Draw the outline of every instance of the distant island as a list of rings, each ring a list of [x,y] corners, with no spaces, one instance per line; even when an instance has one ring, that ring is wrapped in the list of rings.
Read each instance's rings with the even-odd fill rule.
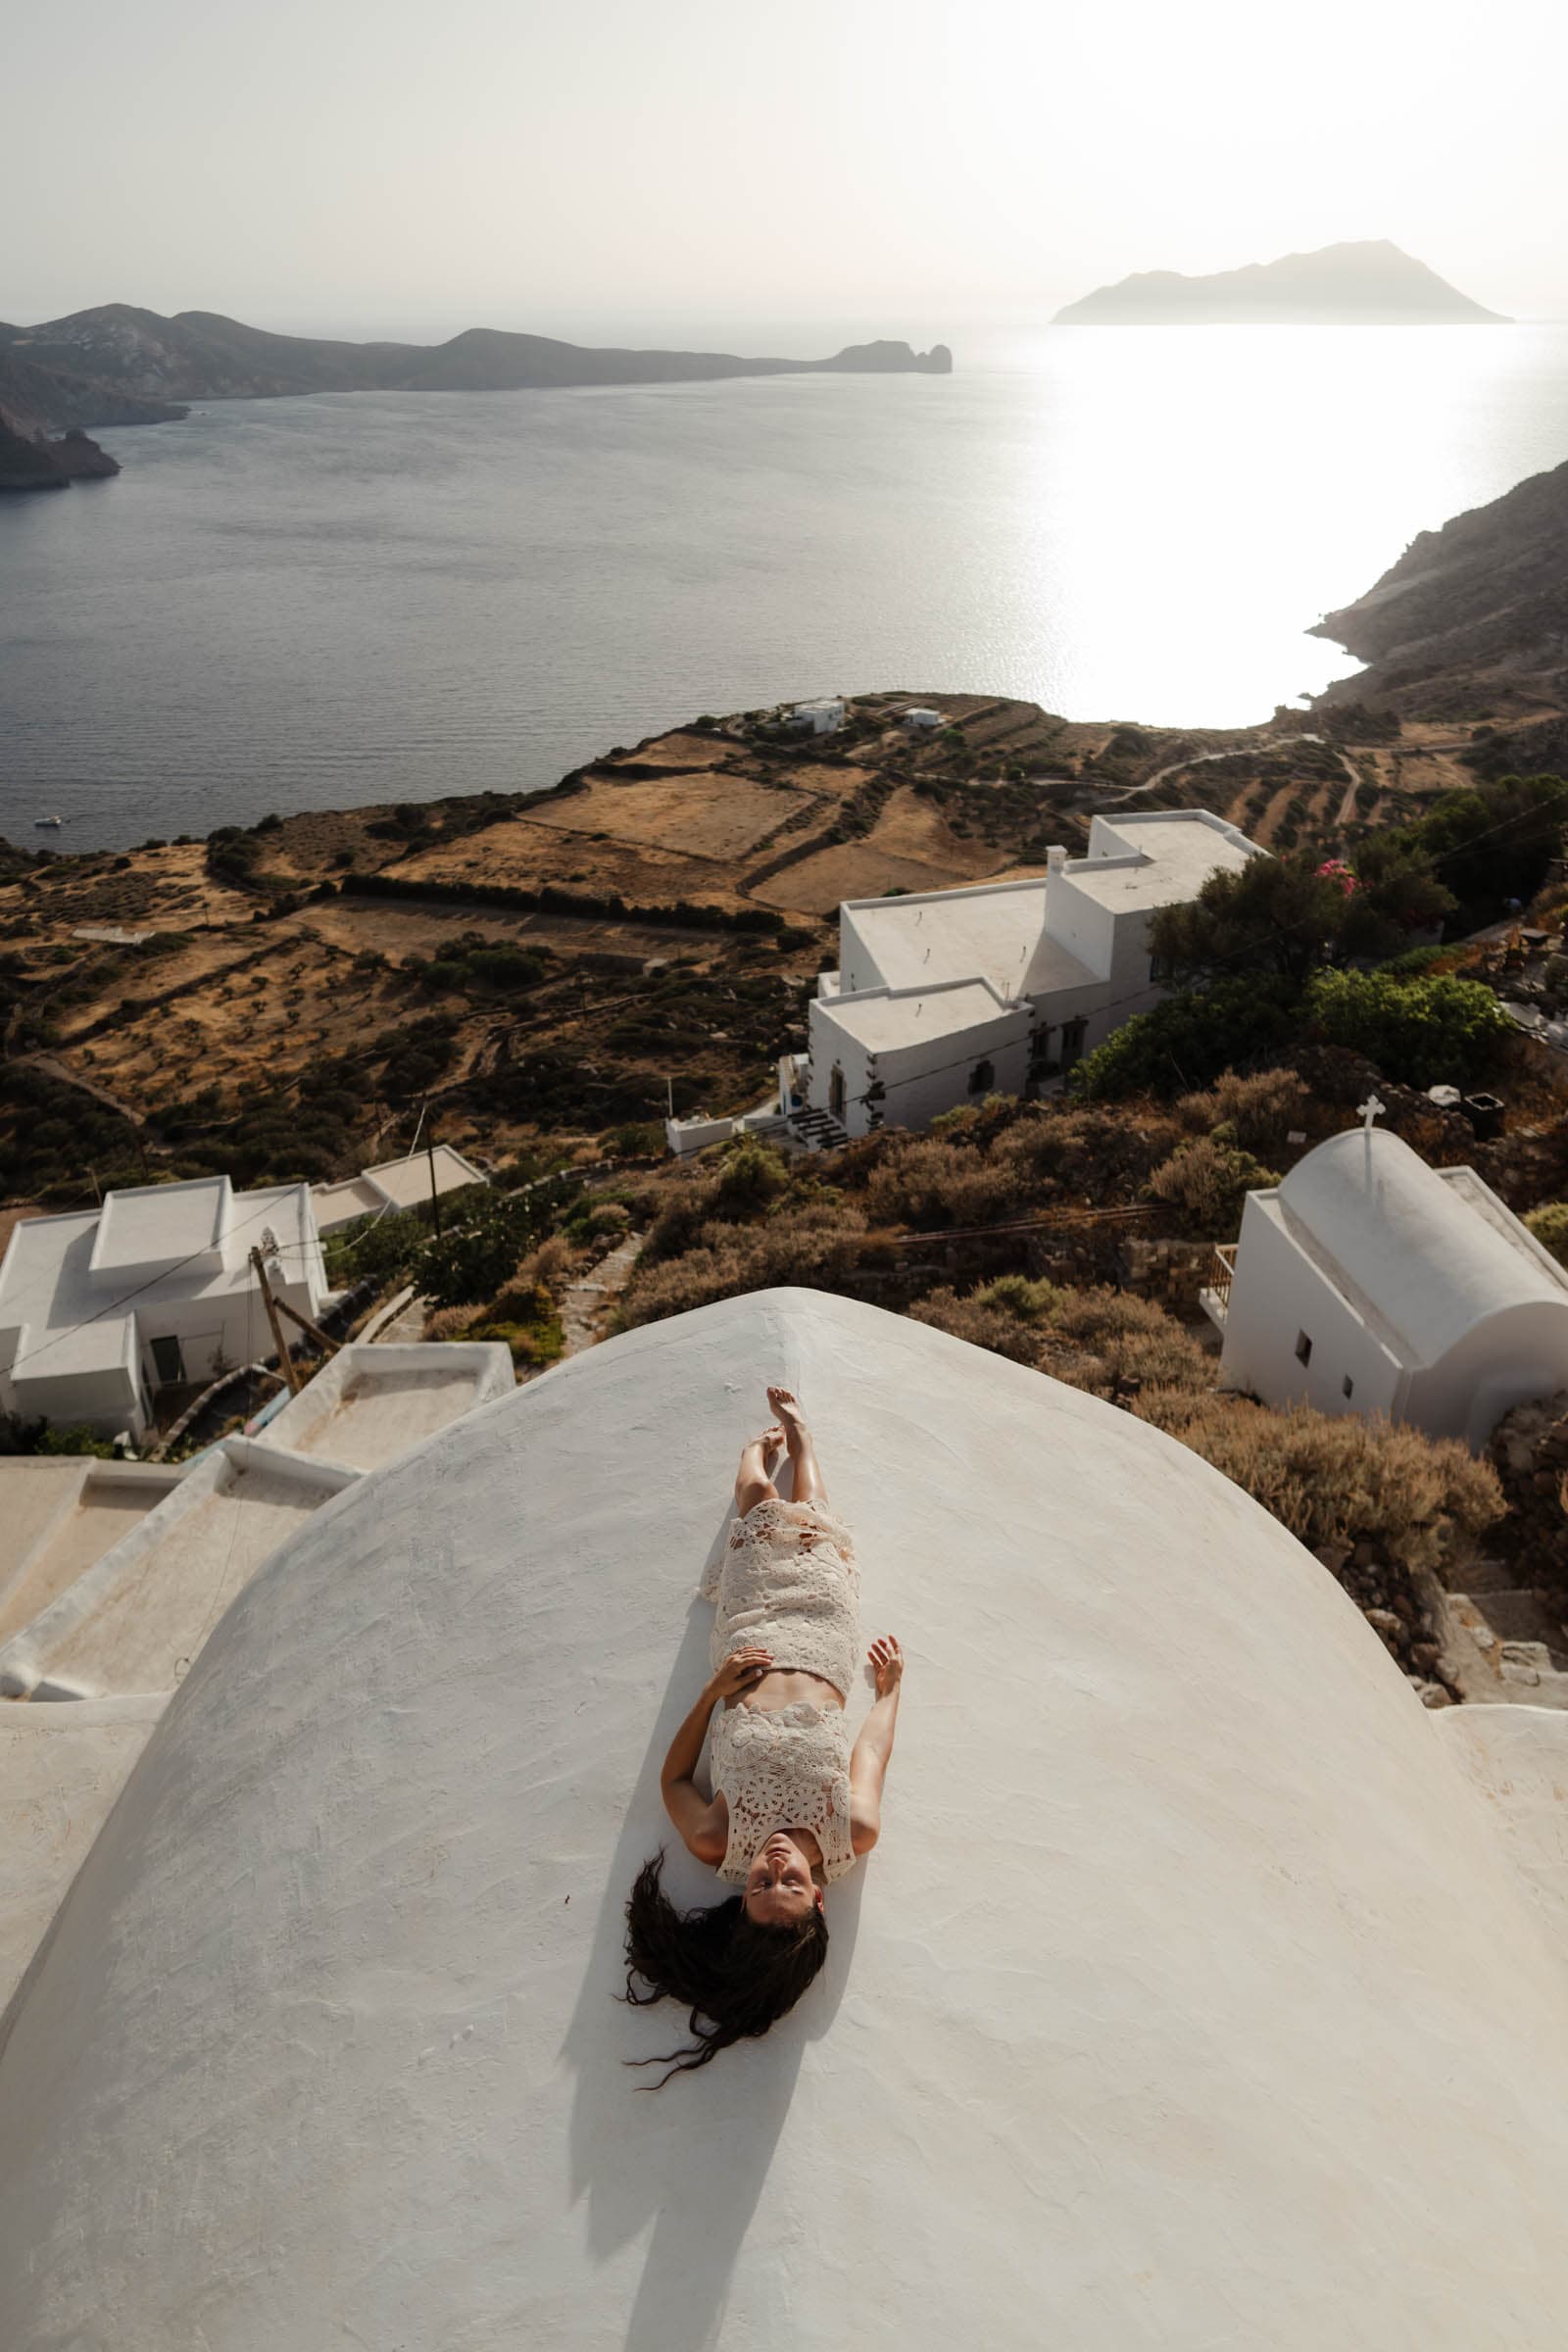
[[[951,350],[941,343],[920,354],[904,341],[874,340],[814,361],[698,352],[588,348],[542,336],[474,327],[435,346],[386,342],[362,344],[274,334],[216,314],[185,312],[172,317],[112,303],[29,327],[0,324],[0,418],[24,433],[178,418],[193,401],[276,397],[353,390],[477,391],[601,386],[835,372],[948,374],[954,366]]]
[[[1191,276],[1168,270],[1136,273],[1062,308],[1052,320],[1054,325],[1138,324],[1370,324],[1508,323],[1500,315],[1481,307],[1390,241],[1347,242],[1213,274]]]

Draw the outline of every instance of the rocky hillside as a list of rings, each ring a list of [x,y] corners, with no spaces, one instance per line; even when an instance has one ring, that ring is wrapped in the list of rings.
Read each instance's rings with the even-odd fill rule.
[[[1425,718],[1542,719],[1568,709],[1568,463],[1528,479],[1489,505],[1463,513],[1435,531],[1424,531],[1363,597],[1322,618],[1314,633],[1342,644],[1372,670],[1331,691],[1325,702],[1349,696],[1387,704],[1403,714]]]
[[[472,328],[435,347],[387,342],[363,344],[270,333],[216,314],[187,312],[172,317],[114,303],[29,327],[0,326],[0,407],[21,421],[109,422],[145,420],[105,415],[104,402],[117,399],[173,414],[170,404],[360,389],[492,390],[694,380],[822,371],[949,373],[953,355],[943,344],[918,354],[907,343],[885,341],[854,346],[820,362],[711,353],[593,349],[535,335]]]
[[[1275,324],[1495,323],[1506,322],[1455,289],[1425,265],[1387,240],[1343,243],[1209,275],[1189,275],[1167,270],[1134,273],[1115,284],[1100,288],[1056,314],[1054,325],[1270,323]]]

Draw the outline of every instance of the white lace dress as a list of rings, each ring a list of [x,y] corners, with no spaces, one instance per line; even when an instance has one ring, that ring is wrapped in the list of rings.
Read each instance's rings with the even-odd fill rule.
[[[734,1522],[725,1551],[704,1584],[704,1594],[716,1604],[710,1656],[715,1667],[735,1650],[759,1644],[770,1650],[776,1668],[817,1675],[847,1696],[859,1669],[858,1576],[849,1528],[824,1506],[767,1499]],[[744,1703],[715,1712],[710,1740],[712,1788],[726,1798],[729,1843],[718,1876],[741,1886],[760,1847],[776,1829],[806,1828],[817,1838],[829,1882],[853,1867],[849,1780],[850,1744],[843,1709],[798,1701],[774,1710]]]

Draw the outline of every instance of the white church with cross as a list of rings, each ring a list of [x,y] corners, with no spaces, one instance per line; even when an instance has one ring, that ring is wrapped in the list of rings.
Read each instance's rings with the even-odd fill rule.
[[[1299,1400],[1328,1413],[1383,1414],[1481,1448],[1501,1416],[1517,1403],[1568,1387],[1568,1274],[1470,1167],[1432,1168],[1400,1139],[1376,1127],[1384,1105],[1374,1094],[1361,1107],[1361,1124],[1310,1151],[1275,1189],[1248,1194],[1239,1242],[1219,1251],[1202,1304],[1222,1334],[1222,1369],[1228,1383],[1279,1408]]]

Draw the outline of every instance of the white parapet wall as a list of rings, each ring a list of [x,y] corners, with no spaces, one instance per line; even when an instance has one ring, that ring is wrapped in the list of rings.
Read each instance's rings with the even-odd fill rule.
[[[181,1679],[225,1608],[259,1566],[299,1523],[358,1477],[353,1469],[312,1461],[232,1437],[196,1461],[163,1500],[0,1648],[0,1698],[81,1697],[170,1690]]]
[[[843,2346],[1088,2352],[1558,2352],[1568,2299],[1568,1978],[1477,1791],[1335,1580],[1219,1473],[1132,1416],[910,1321],[811,1292],[769,1292],[645,1328],[573,1358],[370,1477],[297,1531],[228,1611],[155,1730],[0,2034],[0,2339],[10,2352],[161,2352],[199,2339],[219,2352],[349,2342],[418,2352],[630,2347],[636,2352],[785,2352]],[[679,2044],[684,2013],[620,2005],[622,1908],[637,1866],[662,1843],[678,1900],[720,1893],[662,1817],[659,1766],[707,1671],[710,1615],[694,1589],[726,1537],[737,1446],[760,1425],[764,1379],[791,1383],[814,1412],[831,1498],[857,1528],[866,1630],[900,1634],[909,1672],[879,1847],[829,1898],[825,1974],[774,2032],[656,2093],[627,2065]]]
[[[258,1434],[258,1444],[364,1471],[379,1467],[433,1435],[456,1418],[513,1390],[516,1378],[510,1350],[503,1343],[457,1343],[352,1345],[341,1348],[305,1387]]]
[[[0,1644],[26,1625],[173,1491],[185,1474],[185,1465],[160,1465],[78,1456],[0,1457]]]

